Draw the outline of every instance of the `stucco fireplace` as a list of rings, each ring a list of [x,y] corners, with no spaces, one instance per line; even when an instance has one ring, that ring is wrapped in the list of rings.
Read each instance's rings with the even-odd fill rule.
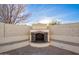
[[[34,42],[39,43],[49,42],[49,30],[31,30],[30,33],[30,42]]]

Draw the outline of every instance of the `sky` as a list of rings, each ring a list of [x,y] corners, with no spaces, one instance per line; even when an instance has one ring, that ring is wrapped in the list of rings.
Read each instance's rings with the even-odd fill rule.
[[[31,4],[29,5],[28,5],[26,9],[26,14],[27,12],[32,14],[31,15],[28,19],[27,21],[26,19],[27,24],[40,23],[48,23],[52,21],[58,21],[62,24],[68,23],[72,23],[79,22],[79,4]]]

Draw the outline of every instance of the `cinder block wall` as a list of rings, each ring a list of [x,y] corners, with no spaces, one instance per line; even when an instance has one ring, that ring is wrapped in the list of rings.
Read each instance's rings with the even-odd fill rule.
[[[79,23],[75,23],[73,24],[69,24],[57,25],[51,26],[49,27],[50,31],[51,45],[54,46],[64,49],[77,53],[79,53]]]
[[[0,53],[4,52],[15,49],[23,47],[28,45],[29,44],[28,41],[29,37],[29,33],[30,27],[24,25],[20,25],[6,24],[0,23]]]

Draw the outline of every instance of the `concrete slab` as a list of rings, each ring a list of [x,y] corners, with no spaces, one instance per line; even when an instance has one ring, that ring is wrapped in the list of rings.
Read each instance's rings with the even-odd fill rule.
[[[77,54],[72,52],[62,49],[55,47],[50,46],[46,47],[39,48],[28,46],[14,50],[2,53],[0,55],[79,55]]]

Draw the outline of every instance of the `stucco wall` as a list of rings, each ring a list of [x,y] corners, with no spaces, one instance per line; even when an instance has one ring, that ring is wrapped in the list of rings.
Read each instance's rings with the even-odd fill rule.
[[[79,23],[73,23],[75,24],[70,24],[56,25],[48,27],[50,28],[50,35],[51,41],[51,45],[54,46],[64,49],[72,51],[72,52],[79,53]]]
[[[37,23],[39,24],[33,24],[32,27],[33,30],[43,30],[48,29],[48,28],[47,24],[43,24]]]
[[[0,26],[0,53],[3,52],[11,50],[22,47],[27,46],[29,43],[28,42],[29,37],[30,39],[29,35],[30,27],[23,25],[17,25],[9,24],[5,24],[1,23]]]
[[[5,24],[5,36],[6,38],[4,39],[10,41],[12,38],[12,42],[13,41],[17,40],[15,41],[23,40],[27,39],[25,40],[29,39],[29,27],[28,26],[18,25]]]

